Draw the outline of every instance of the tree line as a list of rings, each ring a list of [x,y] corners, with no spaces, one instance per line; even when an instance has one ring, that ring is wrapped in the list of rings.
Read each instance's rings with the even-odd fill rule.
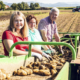
[[[37,8],[35,7],[40,7],[39,4],[40,3],[30,3],[30,7],[27,3],[28,2],[22,2],[20,3],[16,3],[18,4],[14,3],[8,8],[6,9],[11,10],[25,10],[29,9],[34,10]],[[5,3],[4,5],[3,1],[0,1],[0,10],[5,10]]]

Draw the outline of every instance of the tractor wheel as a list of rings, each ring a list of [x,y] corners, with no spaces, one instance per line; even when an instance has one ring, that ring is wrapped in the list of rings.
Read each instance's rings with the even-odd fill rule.
[[[74,8],[72,11],[73,12],[75,12]]]
[[[80,10],[77,11],[80,12]]]

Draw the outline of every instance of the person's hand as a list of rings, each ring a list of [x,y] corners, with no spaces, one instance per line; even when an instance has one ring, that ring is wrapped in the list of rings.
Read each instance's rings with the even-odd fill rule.
[[[64,54],[64,52],[61,48],[59,52],[63,54]]]
[[[44,56],[50,61],[51,59],[52,61],[52,57],[49,55]]]
[[[52,60],[52,57],[48,55],[48,60]]]
[[[51,49],[52,53],[56,53],[55,54],[57,53],[55,49]]]
[[[46,53],[42,52],[44,53],[41,54],[49,60],[52,60],[52,57],[51,56],[46,54]]]
[[[36,52],[31,52],[31,56],[36,57],[41,61],[43,59],[41,54],[35,53]]]

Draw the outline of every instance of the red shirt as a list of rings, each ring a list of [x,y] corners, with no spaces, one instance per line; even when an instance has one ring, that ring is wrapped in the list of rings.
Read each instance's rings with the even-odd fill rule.
[[[28,41],[28,37],[23,38],[16,36],[13,34],[12,33],[10,30],[7,30],[3,32],[2,38],[2,42],[4,49],[5,55],[8,56],[9,56],[9,54],[4,45],[3,40],[7,39],[12,40],[13,40],[14,44],[15,43],[19,41]],[[25,51],[25,49],[29,49],[29,46],[24,44],[19,44],[21,45],[16,45],[15,48],[19,50]]]

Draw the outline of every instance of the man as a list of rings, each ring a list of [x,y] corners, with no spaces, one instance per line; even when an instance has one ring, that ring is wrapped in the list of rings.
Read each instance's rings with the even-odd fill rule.
[[[53,34],[54,36],[56,41],[59,42],[60,42],[60,38],[57,30],[57,26],[55,21],[59,15],[59,9],[55,7],[53,7],[49,13],[49,16],[41,20],[38,26],[38,29],[42,37],[43,41],[48,42],[54,41],[53,40]],[[63,53],[61,54],[64,54],[61,46],[59,46],[59,50]],[[52,46],[48,46],[52,49],[50,50],[54,50],[50,47]]]

